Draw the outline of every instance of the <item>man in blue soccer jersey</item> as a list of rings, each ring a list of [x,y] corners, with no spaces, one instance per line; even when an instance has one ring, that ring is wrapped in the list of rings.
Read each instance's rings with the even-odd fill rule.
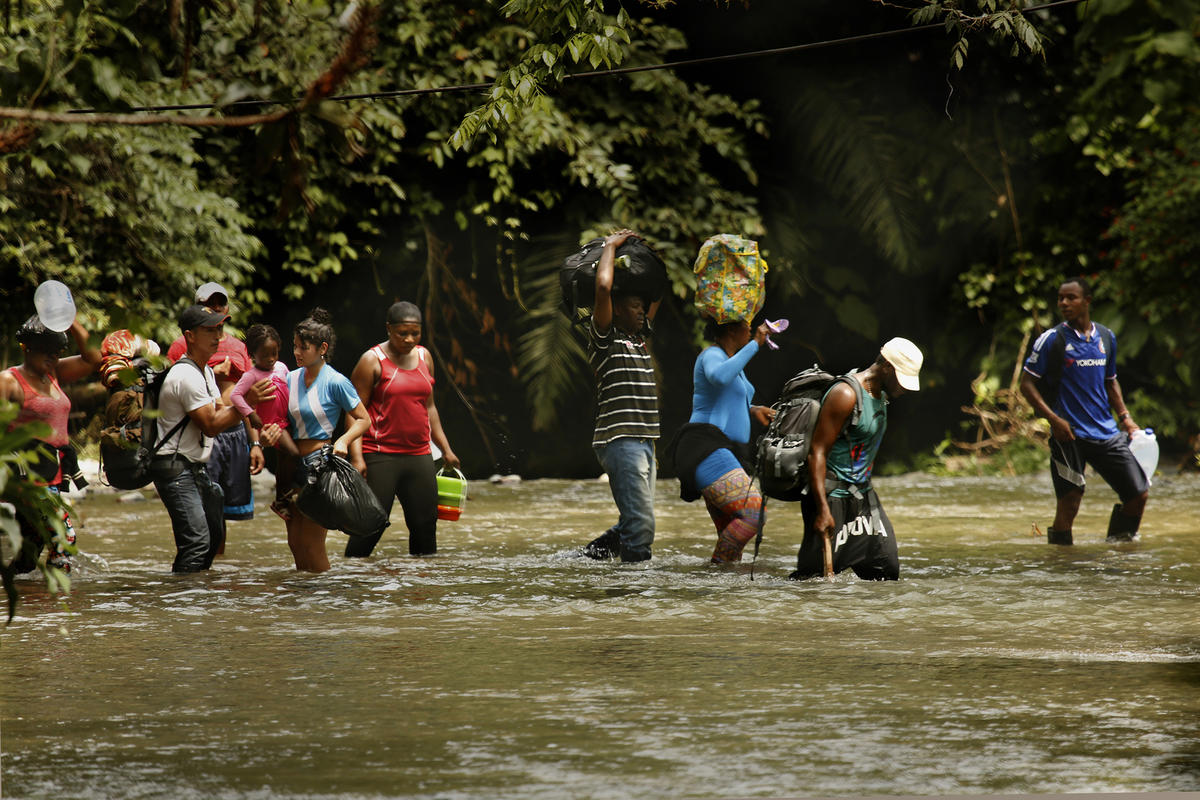
[[[1122,501],[1114,506],[1107,531],[1107,541],[1132,541],[1138,539],[1138,530],[1148,496],[1148,480],[1128,447],[1129,437],[1138,428],[1125,405],[1116,374],[1116,340],[1111,331],[1090,319],[1092,295],[1088,282],[1080,277],[1068,279],[1058,289],[1058,306],[1064,321],[1038,337],[1024,366],[1020,390],[1038,415],[1050,421],[1051,475],[1057,499],[1055,519],[1047,534],[1049,544],[1072,545],[1072,527],[1085,490],[1084,465],[1089,464],[1115,491]]]

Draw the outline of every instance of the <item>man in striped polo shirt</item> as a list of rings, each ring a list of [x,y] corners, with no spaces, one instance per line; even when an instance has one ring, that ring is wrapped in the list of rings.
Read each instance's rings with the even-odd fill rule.
[[[607,236],[596,272],[595,299],[589,327],[589,359],[597,377],[597,404],[593,448],[609,479],[610,488],[620,516],[617,523],[583,549],[584,556],[600,560],[618,557],[625,562],[650,560],[655,528],[654,497],[656,474],[655,441],[660,437],[655,371],[643,334],[659,305],[639,296],[613,292],[615,252],[633,233],[626,229]]]

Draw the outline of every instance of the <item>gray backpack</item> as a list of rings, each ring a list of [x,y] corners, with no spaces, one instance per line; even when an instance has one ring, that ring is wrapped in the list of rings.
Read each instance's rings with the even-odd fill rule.
[[[792,377],[784,386],[779,400],[771,406],[777,414],[756,444],[756,468],[761,490],[767,497],[787,501],[799,501],[808,489],[807,459],[823,399],[828,390],[839,381],[848,383],[856,391],[856,406],[847,424],[857,422],[862,404],[862,388],[858,381],[846,375],[836,376],[815,365]]]

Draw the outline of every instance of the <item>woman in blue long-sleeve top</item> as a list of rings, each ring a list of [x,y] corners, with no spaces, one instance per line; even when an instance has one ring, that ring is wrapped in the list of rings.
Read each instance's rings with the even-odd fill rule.
[[[709,321],[709,337],[714,343],[698,355],[693,373],[694,385],[692,413],[688,423],[680,431],[672,448],[677,474],[681,482],[681,497],[689,501],[703,497],[718,532],[718,539],[711,559],[714,564],[740,561],[745,546],[758,532],[761,517],[762,495],[752,484],[749,467],[751,417],[766,426],[774,413],[769,407],[751,405],[754,388],[744,374],[744,368],[765,342],[769,331],[764,322],[752,334],[749,322],[740,321],[717,325]]]

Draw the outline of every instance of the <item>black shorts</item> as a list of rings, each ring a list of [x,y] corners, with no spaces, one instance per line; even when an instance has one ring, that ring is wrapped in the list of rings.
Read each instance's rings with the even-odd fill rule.
[[[1051,438],[1050,445],[1051,460],[1050,467],[1056,497],[1060,498],[1073,491],[1083,492],[1085,488],[1084,468],[1086,464],[1091,466],[1108,484],[1116,492],[1123,503],[1136,497],[1149,489],[1146,477],[1128,445],[1129,440],[1126,434],[1120,433],[1107,440],[1076,439],[1065,443]]]
[[[831,538],[834,574],[849,568],[859,577],[866,580],[897,580],[899,575],[898,549],[893,527],[872,487],[861,497],[827,497],[829,508],[834,520],[834,531]],[[805,523],[804,536],[798,553],[797,570],[789,577],[797,579],[821,576],[824,568],[822,537],[811,528],[816,515],[815,503],[810,494],[804,494],[801,507]]]

